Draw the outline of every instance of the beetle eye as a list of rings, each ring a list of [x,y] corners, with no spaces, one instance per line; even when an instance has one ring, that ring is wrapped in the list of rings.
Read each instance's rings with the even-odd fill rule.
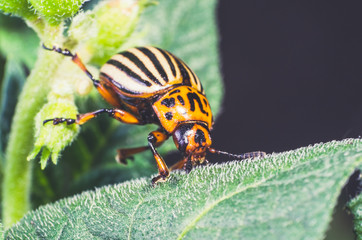
[[[201,146],[205,145],[206,141],[205,135],[203,131],[199,129],[197,129],[194,139],[195,143],[199,145],[200,146]]]

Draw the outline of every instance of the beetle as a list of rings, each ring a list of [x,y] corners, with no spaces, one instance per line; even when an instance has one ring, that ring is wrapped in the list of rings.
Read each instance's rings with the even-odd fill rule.
[[[238,154],[232,154],[211,148],[212,142],[210,134],[214,122],[210,106],[199,78],[183,61],[169,52],[152,46],[132,48],[114,55],[101,67],[99,80],[95,79],[85,66],[77,54],[72,54],[69,50],[56,47],[48,48],[43,44],[44,49],[57,52],[65,56],[71,57],[72,61],[80,67],[92,81],[95,87],[107,102],[115,107],[111,109],[103,109],[83,114],[78,114],[75,119],[60,117],[44,120],[43,125],[50,121],[55,125],[62,123],[81,125],[101,114],[107,114],[111,117],[123,123],[140,125],[149,124],[156,124],[160,128],[148,134],[148,146],[117,150],[116,160],[121,163],[126,163],[126,159],[137,153],[150,149],[156,161],[159,174],[152,179],[152,185],[168,180],[170,170],[183,168],[188,174],[194,165],[207,164],[206,152],[222,154],[239,159],[262,157],[266,154],[260,151]],[[155,148],[159,146],[172,135],[174,143],[183,156],[183,159],[175,164],[169,169],[163,159]]]

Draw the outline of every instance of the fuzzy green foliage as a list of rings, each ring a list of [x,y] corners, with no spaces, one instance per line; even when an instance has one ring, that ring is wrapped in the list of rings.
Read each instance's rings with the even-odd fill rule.
[[[70,40],[75,42],[83,48],[85,48],[91,56],[91,62],[100,65],[104,64],[110,57],[120,50],[120,48],[128,39],[138,22],[139,18],[145,7],[153,3],[149,0],[136,1],[104,1],[97,5],[93,10],[80,13],[72,20],[72,23],[69,29]]]
[[[269,155],[265,158],[245,161],[238,161],[195,169],[189,175],[179,172],[173,172],[170,181],[160,184],[153,189],[150,185],[150,178],[131,181],[118,185],[103,188],[62,200],[56,203],[42,207],[28,214],[16,225],[6,233],[7,239],[60,239],[221,239],[321,239],[327,228],[340,191],[350,175],[362,162],[362,141],[349,139],[339,142],[330,142],[283,153]]]
[[[348,207],[352,213],[354,217],[354,229],[357,236],[357,239],[360,240],[362,239],[362,196],[361,194],[359,195],[348,203]]]
[[[36,16],[34,12],[31,8],[31,6],[27,0],[1,0],[0,3],[0,10],[7,14],[10,14],[26,18],[35,18],[35,16]]]
[[[51,121],[44,125],[43,126],[43,122],[47,117],[51,116],[56,117],[61,116],[65,118],[70,118],[75,119],[78,112],[73,102],[66,100],[57,100],[57,102],[55,103],[50,102],[45,105],[44,106],[37,115],[35,119],[36,126],[35,127],[36,130],[35,135],[36,141],[34,144],[34,149],[28,157],[28,161],[34,159],[39,153],[41,150],[41,156],[40,160],[42,170],[46,167],[47,162],[50,157],[54,164],[56,164],[59,157],[60,152],[67,146],[71,143],[78,133],[79,127],[73,124],[74,125],[67,126],[66,123],[58,124],[61,125],[55,128]]]
[[[57,63],[57,58],[47,53],[42,53],[40,59],[35,66],[40,71],[33,71],[27,80],[20,95],[18,103],[13,118],[6,151],[6,156],[3,171],[4,176],[3,185],[3,196],[2,200],[3,214],[9,215],[19,219],[30,207],[29,196],[30,198],[31,172],[31,164],[26,161],[27,156],[31,150],[33,139],[33,119],[38,112],[45,101],[49,84],[48,80],[53,72],[54,66],[39,69],[39,67],[49,62]],[[12,218],[4,221],[5,227],[15,222]],[[9,206],[17,206],[13,208]]]
[[[44,20],[51,25],[58,25],[62,23],[62,21],[72,16],[77,13],[79,9],[83,4],[84,0],[61,0],[63,1],[55,0],[31,0],[27,1],[23,0],[0,0],[0,10],[7,14],[15,15],[21,17],[30,21],[36,21],[40,19]]]
[[[79,8],[83,5],[84,0],[60,0],[62,1],[56,0],[29,0],[30,3],[32,7],[35,11],[38,16],[43,18],[44,19],[52,25],[57,25],[61,23],[61,21],[73,16],[74,14],[78,12]]]

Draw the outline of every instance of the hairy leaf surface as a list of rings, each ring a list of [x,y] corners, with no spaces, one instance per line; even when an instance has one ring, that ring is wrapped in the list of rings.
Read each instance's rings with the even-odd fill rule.
[[[356,197],[357,198],[352,199],[348,205],[348,207],[353,214],[354,216],[354,229],[357,236],[357,239],[362,239],[362,196],[361,194]]]
[[[187,175],[180,172],[172,173],[171,180],[154,188],[150,187],[150,178],[131,181],[121,184],[98,189],[42,207],[26,215],[22,220],[6,233],[7,239],[60,239],[234,239],[321,239],[327,228],[340,191],[350,175],[362,163],[362,145],[360,140],[347,139],[339,142],[335,141],[316,145],[278,154],[272,154],[263,159],[230,162],[226,164],[197,168]]]

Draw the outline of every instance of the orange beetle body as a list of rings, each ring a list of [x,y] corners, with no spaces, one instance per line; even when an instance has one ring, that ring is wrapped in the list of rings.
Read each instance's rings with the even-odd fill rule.
[[[52,50],[70,57],[89,77],[99,92],[105,100],[115,107],[114,109],[101,109],[93,112],[77,115],[76,119],[57,118],[44,120],[44,124],[51,120],[54,125],[64,122],[68,124],[82,124],[103,113],[107,113],[111,117],[128,124],[157,124],[159,129],[150,133],[148,137],[148,146],[118,150],[117,161],[125,163],[126,158],[132,155],[148,149],[152,151],[158,167],[159,175],[152,179],[152,184],[162,181],[166,181],[169,175],[169,169],[155,148],[172,136],[176,146],[185,157],[170,169],[184,168],[187,172],[191,170],[192,166],[204,163],[206,152],[227,154],[241,159],[249,157],[263,156],[264,152],[255,152],[239,155],[228,154],[211,148],[212,141],[210,135],[213,123],[212,112],[200,81],[196,75],[184,62],[167,51],[153,47],[143,47],[133,48],[115,55],[102,66],[99,80],[94,79],[77,55],[73,55],[70,51],[54,47],[50,49],[43,46],[48,50]]]
[[[186,86],[180,86],[170,90],[156,101],[152,106],[152,107],[160,121],[161,125],[167,132],[172,133],[177,127],[180,123],[190,121],[194,121],[203,122],[210,130],[213,124],[212,115],[209,103],[206,97],[202,94],[193,88]]]

